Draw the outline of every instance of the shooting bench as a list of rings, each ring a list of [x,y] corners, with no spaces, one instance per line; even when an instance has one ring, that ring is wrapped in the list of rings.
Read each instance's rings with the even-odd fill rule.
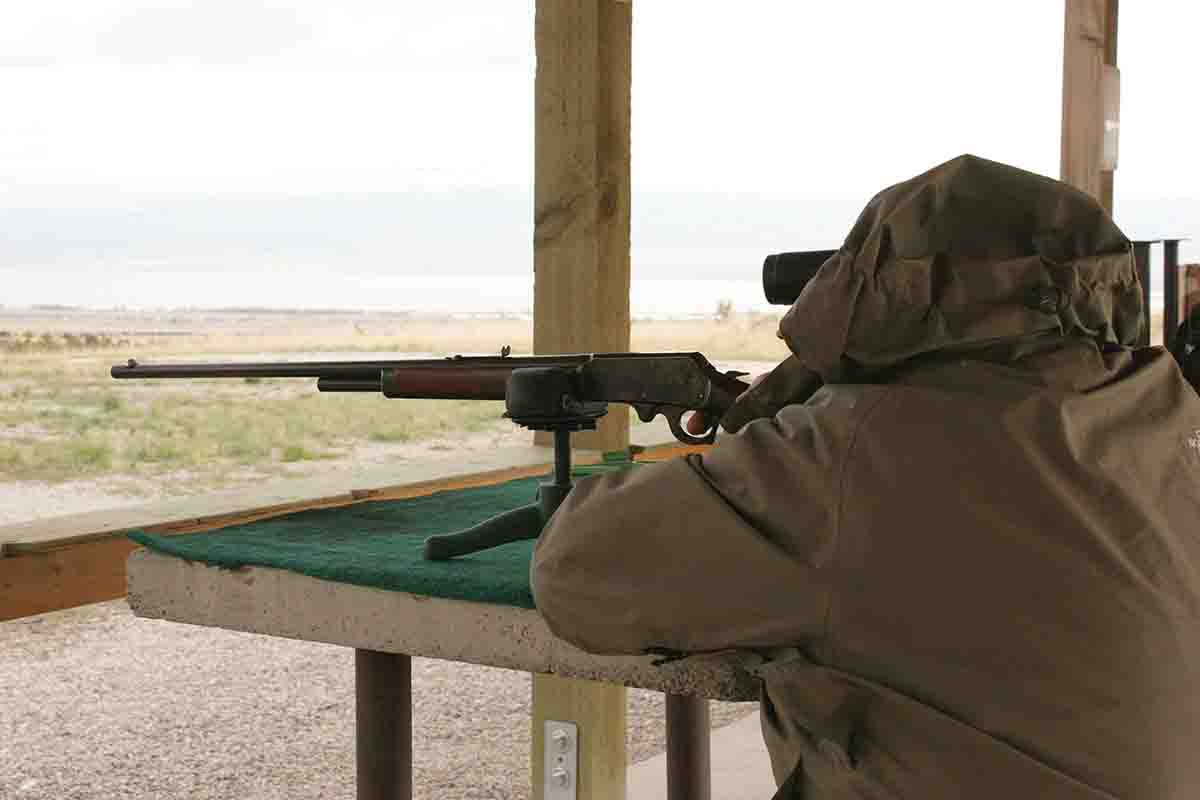
[[[620,685],[666,693],[668,797],[674,800],[706,800],[710,796],[708,700],[755,701],[759,686],[748,670],[750,657],[725,655],[654,665],[651,657],[604,657],[589,655],[552,635],[532,605],[527,579],[529,542],[517,542],[476,557],[435,565],[420,561],[419,537],[414,535],[389,558],[382,577],[336,563],[318,577],[278,565],[309,547],[328,563],[339,560],[339,538],[351,543],[357,533],[385,532],[393,522],[385,513],[390,507],[433,519],[463,500],[495,513],[508,504],[526,502],[536,475],[546,471],[543,463],[393,488],[373,498],[399,502],[366,502],[302,512],[205,533],[141,537],[154,548],[132,552],[127,565],[129,602],[137,616],[355,647],[357,771],[357,797],[366,800],[412,797],[412,735],[411,656],[433,658],[527,671],[546,684],[536,696],[533,711],[533,797],[542,799],[548,749],[542,720],[570,721],[578,726],[579,763],[574,777],[578,798],[624,798],[623,722],[578,700],[579,692],[554,690],[565,682],[618,691]],[[252,540],[269,543],[274,537],[288,540],[285,557],[255,555]],[[651,458],[678,455],[678,446],[647,449]]]

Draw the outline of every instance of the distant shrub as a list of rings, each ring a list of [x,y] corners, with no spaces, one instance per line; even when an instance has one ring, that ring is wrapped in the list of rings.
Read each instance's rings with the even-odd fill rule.
[[[289,445],[284,448],[281,459],[283,462],[290,463],[309,459],[312,457],[302,445]]]
[[[113,450],[108,444],[100,443],[83,442],[72,446],[70,450],[71,461],[77,466],[85,469],[98,470],[106,470],[112,468]]]

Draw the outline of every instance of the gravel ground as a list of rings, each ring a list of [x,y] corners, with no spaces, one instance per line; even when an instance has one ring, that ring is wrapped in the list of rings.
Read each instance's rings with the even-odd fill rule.
[[[74,800],[109,798],[176,798],[257,800],[354,797],[353,651],[346,648],[135,618],[122,600],[0,623],[0,798]],[[520,672],[414,658],[414,797],[446,800],[529,798],[529,675]],[[629,689],[627,735],[631,762],[651,757],[665,750],[662,694]],[[754,712],[756,704],[711,703],[714,728]]]

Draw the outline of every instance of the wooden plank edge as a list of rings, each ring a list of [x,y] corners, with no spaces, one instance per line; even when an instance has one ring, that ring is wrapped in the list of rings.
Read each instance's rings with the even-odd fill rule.
[[[125,559],[139,546],[126,538],[112,538],[83,543],[49,552],[27,553],[0,558],[0,621],[4,621],[123,597],[125,593]]]

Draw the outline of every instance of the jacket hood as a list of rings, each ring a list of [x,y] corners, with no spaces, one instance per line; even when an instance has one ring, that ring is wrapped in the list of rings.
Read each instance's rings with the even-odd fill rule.
[[[1102,207],[1088,195],[1060,181],[971,155],[963,155],[877,194],[863,210],[839,251],[824,264],[780,322],[780,333],[799,363],[828,383],[864,378],[930,353],[996,352],[1011,343],[1018,354],[1022,342],[1087,338],[1103,350],[1133,347],[1143,322],[1143,299],[1130,243]]]

